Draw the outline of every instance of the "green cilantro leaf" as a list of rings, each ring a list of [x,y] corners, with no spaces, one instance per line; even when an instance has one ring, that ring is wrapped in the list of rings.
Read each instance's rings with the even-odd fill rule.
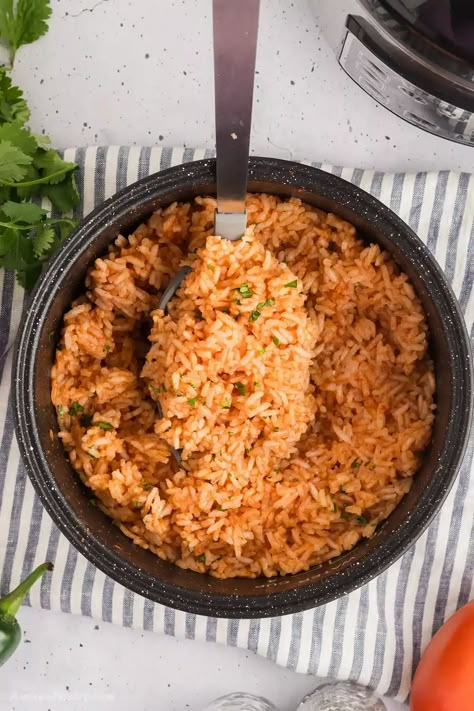
[[[275,304],[275,300],[271,298],[267,300],[258,304],[257,305],[257,309],[259,309],[259,310],[267,306],[271,306]]]
[[[69,413],[72,417],[78,414],[83,413],[84,409],[84,407],[79,403],[75,401],[74,401],[69,408]]]
[[[42,194],[46,197],[50,199],[54,209],[58,212],[63,214],[68,212],[74,208],[79,202],[80,198],[76,183],[75,177],[73,172],[69,172],[66,177],[61,183],[45,185],[42,190]]]
[[[50,0],[17,0],[16,4],[13,0],[0,0],[0,37],[3,43],[8,45],[10,50],[10,61],[13,66],[16,53],[19,47],[35,41],[45,34],[48,28],[47,21],[51,15]]]
[[[19,285],[28,292],[33,288],[41,273],[42,267],[40,263],[36,262],[29,265],[25,269],[16,268],[16,279]]]
[[[100,421],[96,423],[97,427],[98,427],[103,430],[106,431],[114,429],[113,425],[110,423],[106,421]]]
[[[29,130],[24,128],[20,123],[15,121],[11,123],[4,123],[0,125],[0,141],[7,141],[14,145],[28,155],[33,156],[38,149],[38,146],[36,138]]]
[[[32,158],[10,142],[5,140],[0,140],[0,182],[17,182],[22,180],[26,173],[26,166],[32,163]]]
[[[247,283],[245,283],[236,289],[240,294],[243,298],[251,298],[252,294],[252,292],[249,287]]]
[[[21,90],[12,84],[7,68],[0,66],[0,267],[15,270],[17,281],[27,290],[31,289],[41,273],[43,264],[55,249],[76,225],[76,221],[68,217],[50,216],[36,204],[44,197],[49,199],[55,212],[62,214],[69,212],[80,202],[74,173],[77,168],[76,164],[63,160],[56,150],[52,149],[48,137],[33,134],[25,125],[29,117],[29,110]],[[47,21],[51,13],[50,0],[0,0],[0,43],[9,46],[12,64],[18,47],[36,40],[47,31]]]
[[[297,288],[297,281],[296,279],[284,285],[285,287],[292,288]]]
[[[1,207],[1,211],[5,213],[13,222],[24,223],[32,225],[42,220],[42,218],[46,215],[46,211],[42,209],[37,205],[33,203],[18,203],[11,201],[6,201]]]
[[[54,230],[46,224],[44,224],[36,230],[36,235],[33,241],[33,250],[36,257],[40,258],[44,256],[49,256],[50,251],[54,248],[57,240]]]
[[[21,125],[27,122],[30,116],[30,111],[24,99],[22,90],[12,84],[11,78],[7,75],[5,67],[0,67],[0,123],[10,122],[14,121]]]
[[[35,263],[35,257],[33,251],[33,242],[25,237],[18,231],[14,229],[10,229],[0,234],[0,265],[7,269],[14,269],[22,271],[27,270]]]
[[[33,165],[41,171],[41,178],[48,178],[48,184],[54,185],[60,182],[68,172],[74,171],[77,166],[75,163],[67,162],[61,158],[56,150],[52,149],[45,151],[39,151],[37,155],[34,158]]]
[[[246,394],[246,389],[244,384],[240,382],[236,382],[238,383],[235,383],[235,387],[236,387],[240,395],[243,396]]]

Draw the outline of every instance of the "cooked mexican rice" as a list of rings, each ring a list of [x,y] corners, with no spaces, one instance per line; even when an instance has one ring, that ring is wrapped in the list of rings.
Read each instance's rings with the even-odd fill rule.
[[[428,352],[426,315],[407,277],[378,245],[363,242],[349,223],[296,200],[255,193],[247,198],[248,228],[242,240],[232,243],[212,234],[215,200],[206,196],[158,210],[130,236],[118,236],[107,255],[97,259],[87,274],[84,293],[67,312],[52,372],[52,399],[57,411],[61,439],[72,464],[98,504],[135,543],[178,566],[221,578],[271,576],[297,573],[351,549],[363,537],[369,538],[409,490],[432,433],[435,383],[433,365]],[[193,265],[165,315],[158,307],[161,293],[181,265]],[[171,447],[181,451],[181,467],[171,453]]]

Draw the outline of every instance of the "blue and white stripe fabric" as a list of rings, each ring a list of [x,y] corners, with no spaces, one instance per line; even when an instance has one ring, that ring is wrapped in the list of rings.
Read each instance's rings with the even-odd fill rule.
[[[203,639],[246,648],[297,671],[357,681],[387,695],[404,700],[408,695],[412,673],[422,651],[435,631],[452,612],[474,597],[474,505],[473,443],[472,439],[459,477],[439,515],[413,548],[376,580],[334,603],[291,616],[261,620],[227,620],[188,615],[150,602],[108,579],[74,550],[45,513],[24,471],[14,434],[10,386],[12,346],[23,307],[23,293],[9,273],[0,274],[0,545],[0,592],[4,592],[18,583],[34,566],[47,559],[55,561],[55,571],[34,588],[26,602],[32,606],[91,616],[118,624],[189,638]],[[474,175],[448,172],[407,174],[386,174],[314,164],[355,183],[384,202],[408,222],[435,255],[459,299],[471,337],[473,330],[474,304]],[[65,158],[80,163],[79,185],[82,197],[77,216],[86,215],[96,205],[136,179],[176,164],[211,156],[212,152],[186,148],[92,147],[65,150]]]

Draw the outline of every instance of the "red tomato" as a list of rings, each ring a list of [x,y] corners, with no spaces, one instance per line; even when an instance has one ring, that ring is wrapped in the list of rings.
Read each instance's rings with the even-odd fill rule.
[[[411,711],[474,711],[474,600],[456,612],[437,632],[424,652],[415,674],[412,686],[410,707]]]

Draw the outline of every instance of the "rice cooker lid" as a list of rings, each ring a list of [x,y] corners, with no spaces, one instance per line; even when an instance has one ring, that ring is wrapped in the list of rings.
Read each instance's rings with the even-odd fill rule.
[[[425,38],[442,52],[447,52],[460,60],[465,61],[474,66],[474,0],[380,0],[380,5],[388,13],[393,15],[403,24],[409,25],[420,36]]]
[[[469,59],[474,53],[474,0],[359,0],[354,5],[355,14],[346,14],[346,30],[338,57],[342,67],[351,78],[380,104],[405,120],[438,136],[474,147],[474,59]]]

